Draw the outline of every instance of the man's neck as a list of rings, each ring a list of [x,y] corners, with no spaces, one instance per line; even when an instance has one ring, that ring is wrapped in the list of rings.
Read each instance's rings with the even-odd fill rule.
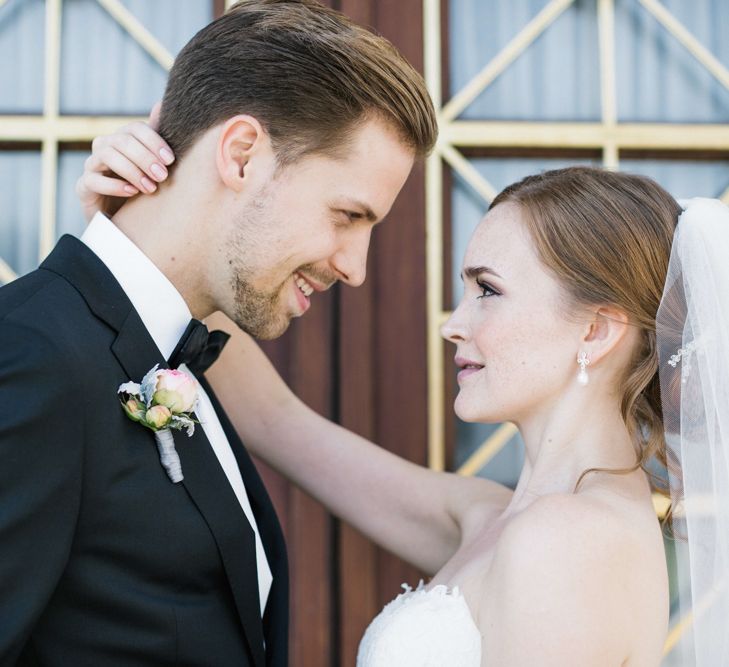
[[[200,219],[196,214],[196,204],[187,197],[178,197],[174,187],[171,183],[160,188],[157,194],[139,196],[128,202],[113,216],[112,221],[155,265],[178,290],[195,318],[202,319],[216,310],[207,292],[207,283],[205,273],[205,264],[208,248],[201,241],[200,228],[193,223]]]

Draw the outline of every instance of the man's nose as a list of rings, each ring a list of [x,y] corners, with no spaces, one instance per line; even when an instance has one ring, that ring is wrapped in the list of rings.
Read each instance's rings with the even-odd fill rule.
[[[371,227],[355,230],[351,230],[346,239],[341,245],[333,259],[333,264],[342,281],[351,286],[356,287],[362,285],[366,277],[367,259],[371,236]]]

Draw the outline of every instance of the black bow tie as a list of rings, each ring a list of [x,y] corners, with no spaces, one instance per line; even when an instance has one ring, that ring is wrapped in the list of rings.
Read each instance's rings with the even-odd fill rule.
[[[202,374],[216,361],[230,337],[226,332],[219,330],[209,332],[206,326],[196,319],[192,319],[170,357],[168,363],[171,368],[175,369],[184,363],[194,374]]]

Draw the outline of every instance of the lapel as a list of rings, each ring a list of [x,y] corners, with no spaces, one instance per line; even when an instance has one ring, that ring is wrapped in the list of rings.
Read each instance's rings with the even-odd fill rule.
[[[202,428],[198,427],[191,438],[179,432],[174,433],[175,443],[180,457],[185,478],[182,484],[209,527],[216,541],[255,666],[264,667],[265,659],[257,577],[254,534]],[[137,382],[156,364],[165,369],[167,364],[128,298],[110,271],[88,247],[76,238],[65,235],[40,267],[62,276],[77,289],[93,313],[116,331],[117,335],[111,350],[131,380]]]
[[[273,575],[273,581],[263,620],[266,648],[267,666],[284,666],[288,664],[287,650],[288,646],[288,598],[289,594],[288,565],[285,541],[274,507],[255,466],[213,390],[205,378],[199,379],[211,401],[235,455],[241,474],[256,520],[261,538]]]
[[[255,546],[255,535],[202,428],[198,426],[190,438],[178,432],[174,434],[176,448],[180,457],[184,479],[182,484],[205,519],[216,541],[256,667],[263,667],[265,663],[263,632],[260,605]]]

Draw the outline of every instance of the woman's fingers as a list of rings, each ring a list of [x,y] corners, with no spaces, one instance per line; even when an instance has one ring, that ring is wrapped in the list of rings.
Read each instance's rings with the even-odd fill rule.
[[[92,152],[84,166],[84,174],[77,180],[76,189],[86,219],[90,220],[98,210],[112,215],[126,199],[140,193],[154,193],[157,189],[157,184],[162,182],[170,175],[166,166],[173,162],[175,157],[169,146],[155,130],[158,124],[160,104],[152,110],[150,117],[151,126],[143,122],[130,123],[113,134],[96,138],[92,143]]]
[[[155,191],[157,187],[153,179],[158,180],[152,165],[158,164],[149,159],[150,155],[148,149],[144,146],[134,137],[125,134],[109,137],[110,142],[99,148],[94,145],[92,154],[85,164],[85,171],[104,174],[109,171],[147,194]],[[165,180],[167,173],[165,169],[159,180]],[[138,165],[147,165],[147,169],[143,171]]]
[[[90,192],[100,195],[104,195],[127,198],[140,193],[139,189],[131,185],[126,181],[94,172],[86,172],[81,178],[77,186],[77,193],[86,192]]]
[[[164,165],[170,165],[174,160],[174,155],[169,146],[155,130],[155,129],[146,123],[136,122],[128,125],[127,130],[136,138],[155,156],[157,161],[161,160]]]
[[[97,212],[101,211],[110,216],[118,210],[125,200],[134,195],[140,191],[125,181],[109,177],[99,173],[86,170],[76,182],[76,192],[81,204],[82,211],[85,219],[89,223]]]
[[[113,135],[95,139],[92,145],[92,153],[85,165],[86,170],[99,172],[113,171],[119,176],[142,188],[146,192],[152,192],[155,188],[150,189],[149,185],[142,182],[143,175],[154,184],[164,181],[168,175],[168,170],[164,163],[174,159],[165,142],[156,133],[143,123],[132,123]],[[117,167],[124,169],[123,173],[117,171]],[[124,160],[131,164],[131,168]],[[119,156],[125,159],[120,160]]]

